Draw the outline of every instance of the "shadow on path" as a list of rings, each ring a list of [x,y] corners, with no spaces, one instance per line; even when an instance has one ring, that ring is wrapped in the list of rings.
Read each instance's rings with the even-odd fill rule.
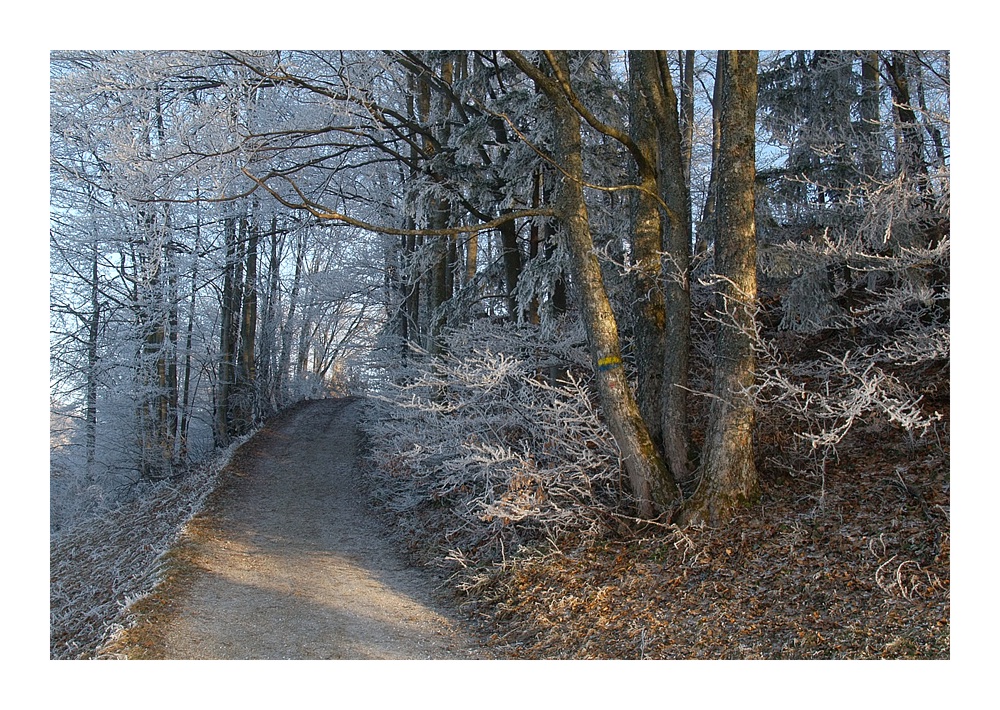
[[[366,507],[357,460],[359,438],[356,423],[361,400],[345,399],[309,402],[277,418],[240,449],[222,475],[220,489],[203,512],[188,526],[183,543],[189,550],[190,569],[171,604],[173,610],[156,634],[163,646],[155,656],[177,659],[377,659],[484,658],[486,653],[434,599],[434,580],[421,570],[409,566]]]

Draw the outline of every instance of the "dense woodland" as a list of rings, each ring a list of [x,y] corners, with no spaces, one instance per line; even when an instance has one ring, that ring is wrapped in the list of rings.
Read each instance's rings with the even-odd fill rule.
[[[699,561],[689,530],[756,530],[776,486],[791,480],[815,512],[867,476],[894,489],[921,520],[920,543],[896,530],[897,555],[875,529],[856,535],[875,557],[873,588],[906,601],[934,593],[947,611],[950,312],[950,69],[947,51],[450,51],[53,52],[51,56],[51,530],[56,540],[112,509],[190,476],[206,458],[301,399],[361,393],[370,399],[370,457],[387,511],[437,535],[448,564],[467,573],[463,589],[487,599],[500,594],[481,570],[542,549],[600,545],[668,534],[657,545]],[[947,657],[947,627],[940,638],[915,656]],[[754,648],[745,655],[788,656],[790,647]],[[869,467],[847,452],[885,455]]]

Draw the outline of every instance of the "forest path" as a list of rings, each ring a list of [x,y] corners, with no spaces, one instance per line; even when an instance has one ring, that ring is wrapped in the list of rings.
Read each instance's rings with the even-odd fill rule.
[[[307,403],[278,417],[237,451],[204,511],[188,524],[163,590],[136,606],[140,622],[126,637],[124,656],[177,659],[448,659],[481,658],[486,654],[434,596],[435,580],[422,570],[410,566],[368,509],[357,462],[359,436],[356,425],[361,401],[349,399],[330,399]]]

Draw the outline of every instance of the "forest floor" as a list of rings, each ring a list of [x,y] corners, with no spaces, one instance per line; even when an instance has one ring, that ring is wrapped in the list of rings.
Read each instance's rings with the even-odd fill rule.
[[[860,432],[822,482],[767,475],[761,502],[721,528],[645,528],[594,544],[564,540],[544,555],[520,561],[501,574],[481,575],[472,606],[491,630],[496,652],[512,658],[752,659],[950,659],[950,546],[947,454],[934,444],[886,451],[884,432]]]
[[[950,398],[947,366],[916,373],[912,380],[927,409],[941,414],[933,429],[915,437],[881,420],[857,422],[820,475],[785,466],[783,452],[793,448],[793,427],[762,412],[755,443],[762,493],[759,502],[722,527],[679,527],[658,522],[609,522],[612,532],[596,540],[567,536],[541,537],[535,546],[496,562],[454,569],[456,584],[466,594],[463,607],[488,636],[497,657],[527,659],[945,659],[951,658],[950,544]],[[406,525],[411,552],[425,557],[436,548],[439,562],[459,543],[470,558],[476,553],[457,537],[446,506],[431,502],[414,508]]]
[[[156,589],[131,607],[132,622],[98,656],[108,658],[155,659],[461,659],[486,657],[487,653],[472,635],[464,632],[439,591],[443,581],[426,570],[410,565],[366,506],[367,496],[358,467],[356,419],[359,400],[330,399],[301,404],[275,418],[235,453],[202,511],[192,518],[167,556],[167,564]]]
[[[370,506],[377,485],[359,461],[364,400],[326,400],[304,403],[276,417],[236,452],[204,505],[165,556],[158,586],[131,606],[125,628],[95,656],[106,658],[247,658],[782,659],[950,658],[950,485],[947,390],[942,388],[930,404],[944,414],[938,430],[917,439],[877,423],[856,426],[821,479],[788,472],[768,463],[789,434],[778,426],[761,426],[757,444],[764,491],[760,502],[720,529],[652,524],[624,527],[600,540],[554,539],[495,564],[456,569],[446,560],[455,525],[447,506],[429,501],[405,520],[379,517]],[[946,371],[927,380],[947,381]]]

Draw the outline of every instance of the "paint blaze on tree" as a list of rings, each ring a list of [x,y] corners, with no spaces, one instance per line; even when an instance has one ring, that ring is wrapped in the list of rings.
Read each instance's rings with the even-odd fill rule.
[[[554,127],[554,161],[564,175],[555,202],[555,209],[563,230],[563,238],[569,252],[571,271],[596,373],[596,384],[603,412],[623,458],[639,515],[651,518],[656,508],[667,509],[676,501],[678,490],[649,432],[621,363],[621,347],[617,320],[610,302],[594,247],[587,206],[583,190],[585,182],[582,156],[581,117],[570,81],[569,55],[564,52],[545,53],[549,71],[544,71],[516,52],[508,52],[513,62],[533,80],[537,88],[550,102]]]

